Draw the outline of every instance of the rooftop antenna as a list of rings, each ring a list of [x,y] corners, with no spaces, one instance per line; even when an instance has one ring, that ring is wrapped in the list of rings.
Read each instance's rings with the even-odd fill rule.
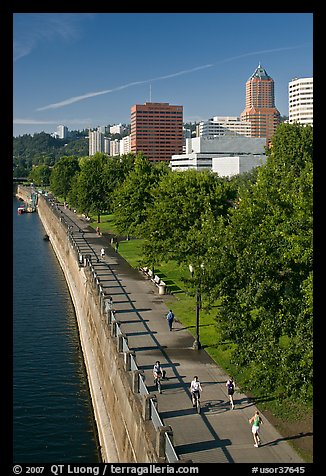
[[[148,102],[152,102],[151,88],[151,83],[149,86],[150,86],[150,101]]]

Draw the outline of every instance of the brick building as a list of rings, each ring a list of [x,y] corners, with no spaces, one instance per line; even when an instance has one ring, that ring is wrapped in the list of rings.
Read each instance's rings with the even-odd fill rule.
[[[131,108],[131,151],[135,153],[142,151],[146,158],[152,161],[170,161],[173,154],[182,154],[183,142],[183,106],[170,105],[167,103],[158,103],[146,102],[145,104],[139,105],[133,105]]]

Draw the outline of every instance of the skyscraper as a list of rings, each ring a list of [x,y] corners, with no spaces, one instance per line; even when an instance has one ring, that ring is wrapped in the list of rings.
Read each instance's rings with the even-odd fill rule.
[[[142,151],[146,158],[153,161],[170,161],[173,154],[182,154],[183,142],[183,106],[170,105],[167,103],[158,103],[146,102],[145,104],[139,105],[133,105],[131,108],[131,151],[135,153]]]
[[[251,122],[251,137],[266,137],[266,145],[269,142],[280,122],[280,114],[275,106],[274,89],[274,81],[267,73],[265,69],[259,64],[255,71],[246,83],[246,99],[245,108],[241,115],[242,120]]]

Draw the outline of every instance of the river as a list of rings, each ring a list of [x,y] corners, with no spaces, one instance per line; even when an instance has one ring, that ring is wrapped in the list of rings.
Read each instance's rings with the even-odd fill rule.
[[[18,215],[17,208],[21,202],[14,198],[13,203],[13,457],[14,463],[97,463],[101,461],[98,449],[98,441],[85,369],[80,345],[74,308],[65,279],[50,242],[43,239],[45,232],[37,212]]]

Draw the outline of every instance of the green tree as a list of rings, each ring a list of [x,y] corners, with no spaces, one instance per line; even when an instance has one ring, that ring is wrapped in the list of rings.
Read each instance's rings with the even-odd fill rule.
[[[131,153],[120,156],[109,157],[104,166],[103,175],[104,173],[105,179],[106,208],[109,213],[113,211],[116,192],[124,181],[127,176],[134,168],[135,154]]]
[[[71,182],[73,177],[79,170],[79,163],[78,158],[74,156],[68,157],[62,157],[55,165],[52,170],[50,178],[50,185],[52,192],[56,195],[62,196],[65,201],[70,190],[71,186]]]
[[[94,156],[82,158],[80,162],[80,172],[78,176],[78,189],[77,193],[79,206],[80,210],[86,213],[96,213],[98,224],[100,221],[101,214],[105,209],[106,211],[108,206],[107,199],[107,192],[106,187],[108,179],[105,173],[105,165],[109,158],[104,154],[100,153],[96,153]]]
[[[73,208],[79,209],[80,207],[78,201],[78,186],[79,172],[76,172],[72,178],[71,181],[70,185],[70,189],[67,196],[67,200],[70,206],[75,207]]]
[[[266,164],[259,168],[256,181],[242,190],[236,207],[230,213],[227,221],[216,226],[215,233],[217,240],[210,250],[209,272],[215,296],[223,301],[217,317],[217,323],[224,339],[231,339],[236,345],[234,359],[239,365],[251,367],[251,383],[270,390],[277,388],[289,394],[309,395],[311,390],[312,364],[312,319],[311,308],[312,250],[312,128],[305,126],[281,124],[273,138]]]
[[[174,172],[163,176],[153,193],[154,201],[152,206],[148,211],[146,225],[146,238],[145,251],[148,258],[157,261],[164,259],[174,259],[181,263],[190,263],[194,264],[202,262],[207,251],[206,237],[202,232],[207,221],[225,214],[231,205],[231,201],[236,195],[229,182],[208,171],[200,172],[193,170],[183,172]]]
[[[146,221],[148,212],[148,207],[153,201],[153,196],[152,191],[157,185],[162,175],[171,172],[166,164],[156,165],[147,160],[140,152],[135,158],[134,163],[134,167],[121,185],[115,192],[114,206],[114,210],[116,217],[116,223],[119,233],[126,233],[127,235],[142,236],[143,230],[143,225]]]
[[[28,177],[29,180],[37,185],[44,186],[45,186],[49,185],[50,181],[51,171],[50,167],[46,165],[41,165],[33,167]]]

